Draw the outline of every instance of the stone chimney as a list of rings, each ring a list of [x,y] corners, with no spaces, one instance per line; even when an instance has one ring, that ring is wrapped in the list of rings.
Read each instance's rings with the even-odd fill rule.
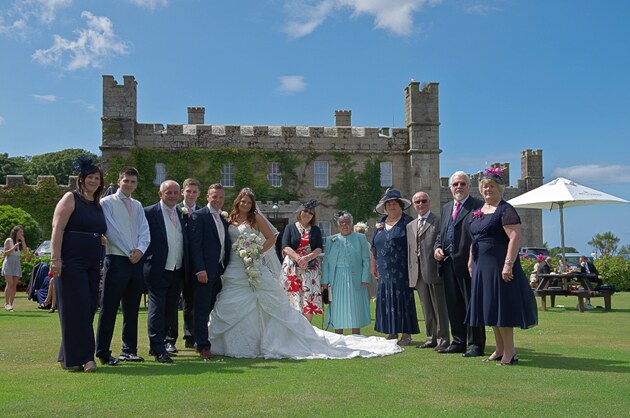
[[[351,126],[351,110],[335,110],[335,126],[342,127],[347,127]]]
[[[200,125],[204,124],[205,108],[203,107],[188,107],[188,124],[200,124]]]

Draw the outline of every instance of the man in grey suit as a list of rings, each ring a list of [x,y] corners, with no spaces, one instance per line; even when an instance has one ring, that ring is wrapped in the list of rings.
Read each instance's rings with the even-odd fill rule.
[[[444,289],[443,280],[437,273],[437,262],[434,257],[433,250],[440,226],[440,219],[430,211],[431,198],[427,193],[420,191],[414,195],[412,200],[414,207],[418,214],[418,219],[407,224],[409,286],[415,287],[419,295],[424,316],[426,335],[426,341],[417,348],[432,348],[437,351],[446,349],[449,345],[449,335],[448,314]]]

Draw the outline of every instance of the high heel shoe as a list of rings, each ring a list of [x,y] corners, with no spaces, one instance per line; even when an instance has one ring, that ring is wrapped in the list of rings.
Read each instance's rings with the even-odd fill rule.
[[[96,370],[96,363],[93,361],[88,361],[84,366],[84,372],[88,373],[95,372]]]
[[[482,360],[482,362],[488,362],[501,361],[501,360],[503,356],[498,356],[494,358],[489,357]]]
[[[499,366],[511,366],[518,363],[519,360],[515,353],[515,355],[512,358],[509,363],[500,362],[495,365]]]
[[[397,341],[398,337],[398,334],[388,334],[387,339],[389,340],[396,339]]]

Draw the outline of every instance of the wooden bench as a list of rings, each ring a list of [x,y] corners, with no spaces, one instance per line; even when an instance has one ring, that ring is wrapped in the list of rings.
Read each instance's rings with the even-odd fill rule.
[[[611,297],[615,292],[611,290],[605,290],[597,291],[599,290],[589,291],[585,289],[573,290],[567,290],[560,288],[548,288],[546,289],[536,290],[534,295],[541,297],[541,307],[542,311],[546,311],[546,297],[550,295],[551,303],[551,307],[555,307],[555,302],[556,296],[576,296],[578,299],[578,308],[580,312],[584,312],[584,304],[586,298],[603,297],[604,299],[604,311],[611,311]]]

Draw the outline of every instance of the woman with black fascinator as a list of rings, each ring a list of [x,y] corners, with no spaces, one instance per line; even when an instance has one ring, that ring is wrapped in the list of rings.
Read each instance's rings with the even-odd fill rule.
[[[102,171],[90,157],[80,156],[73,166],[78,176],[76,190],[65,193],[54,210],[52,230],[51,270],[56,281],[59,313],[61,322],[62,340],[58,360],[65,369],[93,372],[97,368],[94,361],[95,343],[93,325],[93,320],[98,304],[99,273],[102,250],[101,238],[107,229],[103,212],[99,202],[104,183]]]

